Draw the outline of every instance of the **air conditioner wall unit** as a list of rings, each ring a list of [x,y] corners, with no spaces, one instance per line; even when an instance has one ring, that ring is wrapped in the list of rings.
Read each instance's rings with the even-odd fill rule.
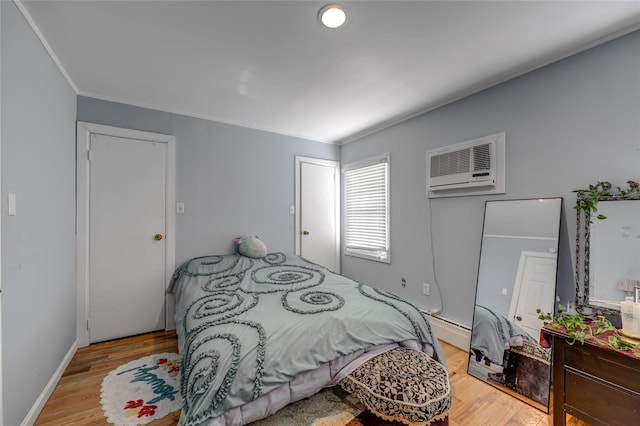
[[[432,150],[427,152],[427,194],[428,198],[489,194],[499,194],[505,192],[504,174],[505,152],[505,132]]]

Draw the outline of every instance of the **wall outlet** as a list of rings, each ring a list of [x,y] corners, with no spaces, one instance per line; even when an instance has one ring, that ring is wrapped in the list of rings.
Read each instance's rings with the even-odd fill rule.
[[[423,283],[423,294],[426,295],[430,295],[430,284],[428,283]]]
[[[401,278],[401,285],[402,287],[406,287],[406,280],[405,278]]]

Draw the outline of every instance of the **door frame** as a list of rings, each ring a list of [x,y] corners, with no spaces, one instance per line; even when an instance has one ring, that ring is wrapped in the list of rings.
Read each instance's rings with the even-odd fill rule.
[[[3,345],[2,344],[3,340],[2,335],[2,257],[1,248],[2,244],[1,231],[2,214],[0,214],[0,424],[3,423],[4,416],[3,409],[3,380],[2,376],[3,366],[2,355],[3,351],[2,349]],[[1,148],[2,144],[1,142],[2,114],[0,109],[0,161],[1,159]],[[2,91],[1,84],[0,85],[0,95]],[[2,175],[0,169],[0,178]],[[1,12],[0,14],[0,22],[1,20]],[[1,64],[1,58],[0,63]],[[1,83],[1,77],[0,80]]]
[[[335,257],[336,273],[340,273],[341,269],[340,224],[340,161],[329,160],[300,156],[295,156],[295,180],[294,184],[295,188],[295,225],[294,229],[295,239],[295,255],[301,255],[301,237],[302,233],[301,224],[301,171],[302,163],[309,163],[318,165],[331,167],[335,169],[335,224],[336,222],[334,243],[335,247]]]
[[[89,331],[87,326],[89,317],[89,222],[90,180],[89,151],[91,134],[99,134],[117,137],[150,141],[167,144],[166,185],[165,213],[166,223],[165,284],[167,288],[175,268],[175,241],[176,213],[175,209],[176,171],[176,140],[175,136],[77,121],[77,149],[76,168],[77,172],[76,203],[76,281],[77,335],[78,347],[89,346]],[[165,298],[165,329],[175,329],[173,295],[166,293]]]

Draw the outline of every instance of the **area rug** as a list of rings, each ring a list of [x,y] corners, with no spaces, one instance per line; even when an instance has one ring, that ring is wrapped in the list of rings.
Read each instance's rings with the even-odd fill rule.
[[[182,401],[179,389],[179,355],[174,353],[162,353],[141,358],[123,365],[112,371],[102,380],[101,403],[107,421],[117,426],[128,426],[145,425],[180,409]],[[307,399],[301,400],[287,406],[268,418],[252,423],[251,426],[339,426],[346,425],[364,411],[364,406],[356,399],[337,386],[331,388],[327,388]]]
[[[101,403],[107,421],[117,426],[128,426],[143,425],[160,418],[180,409],[182,405],[182,401],[179,389],[180,385],[178,353],[163,353],[144,357],[130,362],[119,367],[109,373],[103,380],[101,388]]]

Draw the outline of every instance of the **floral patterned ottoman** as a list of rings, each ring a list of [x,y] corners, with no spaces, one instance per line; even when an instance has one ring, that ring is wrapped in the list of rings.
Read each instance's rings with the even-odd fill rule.
[[[356,397],[373,413],[384,420],[401,422],[411,426],[438,424],[439,425],[448,424],[448,413],[451,403],[451,388],[447,372],[442,365],[425,353],[407,348],[398,347],[369,360],[355,370],[339,383],[342,388]]]

